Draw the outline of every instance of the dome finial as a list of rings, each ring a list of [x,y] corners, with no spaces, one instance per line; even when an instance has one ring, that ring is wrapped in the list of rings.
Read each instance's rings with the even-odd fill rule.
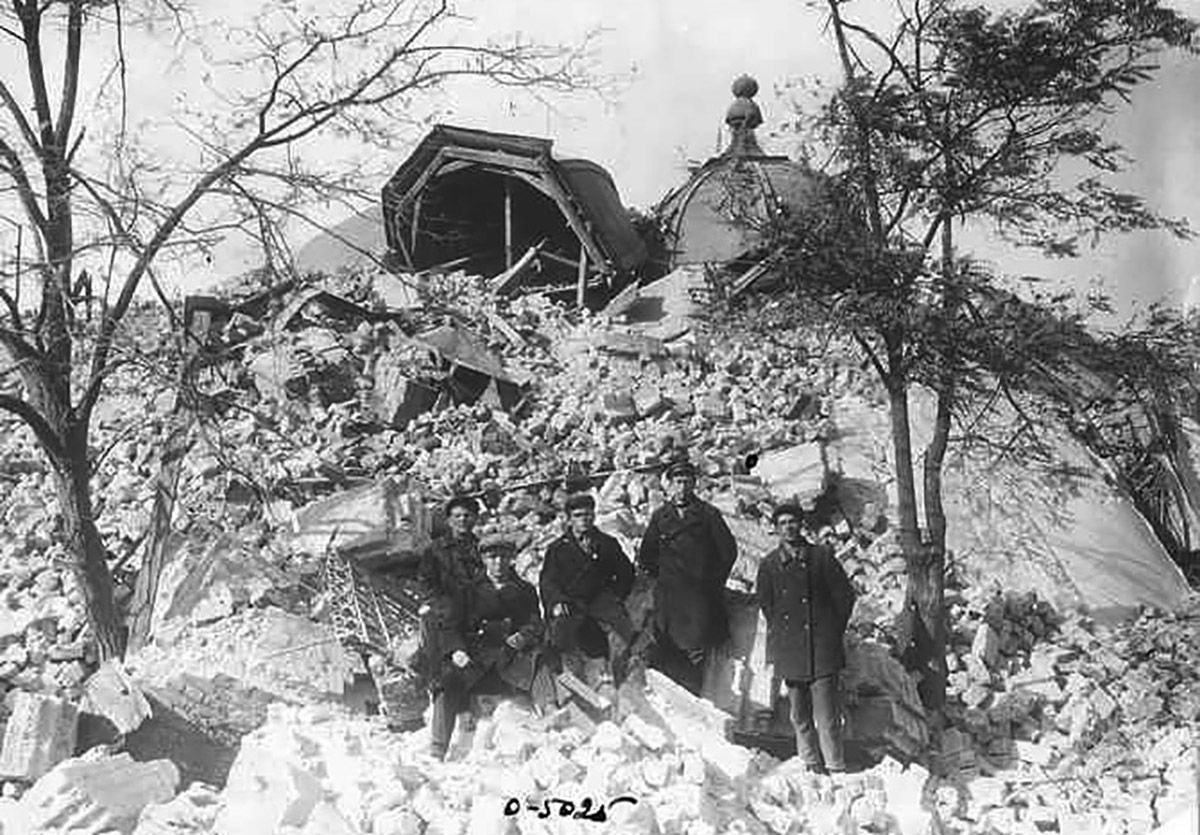
[[[758,146],[753,134],[754,129],[761,125],[763,121],[761,111],[753,99],[759,89],[757,81],[751,76],[744,74],[734,80],[730,88],[736,99],[730,104],[725,117],[725,122],[732,130],[732,139],[730,147],[726,153],[742,156],[761,155],[762,151]]]
[[[760,89],[755,78],[746,74],[743,74],[733,81],[731,88],[734,97],[741,98],[752,99]]]

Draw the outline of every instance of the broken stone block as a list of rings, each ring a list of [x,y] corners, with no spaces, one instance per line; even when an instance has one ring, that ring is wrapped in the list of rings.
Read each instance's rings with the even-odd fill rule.
[[[65,700],[24,691],[15,691],[15,695],[5,729],[3,746],[0,750],[0,776],[29,780],[35,780],[48,772],[57,764],[68,758],[74,752],[78,715],[78,708]]]
[[[655,417],[663,412],[670,406],[657,386],[647,384],[640,386],[634,391],[633,395],[635,406],[639,415],[644,418],[649,417]]]
[[[634,396],[628,391],[604,393],[602,400],[602,409],[609,422],[614,424],[631,423],[637,420],[638,412]]]
[[[712,818],[714,812],[712,799],[707,796],[702,787],[688,784],[674,784],[663,789],[649,800],[654,805],[657,821],[667,831],[674,831],[678,828],[683,828],[691,820]]]
[[[219,807],[220,797],[212,788],[201,783],[194,783],[184,791],[166,802],[147,805],[141,813],[132,835],[178,835],[183,832],[211,832]]]
[[[766,826],[774,835],[786,835],[791,829],[795,815],[794,810],[781,808],[764,800],[755,798],[749,802],[750,809],[755,818]]]
[[[371,831],[375,835],[421,835],[424,829],[424,824],[421,818],[412,810],[405,808],[394,808],[381,813],[374,818]]]
[[[592,737],[592,743],[598,750],[619,751],[622,746],[624,738],[619,727],[613,723],[607,721],[601,723]]]
[[[124,753],[113,757],[71,759],[60,763],[36,782],[20,801],[21,811],[33,831],[46,834],[62,832],[81,833],[132,832],[141,813],[148,805],[167,802],[174,795],[179,779],[178,769],[167,759],[140,764]]]
[[[107,661],[86,681],[81,708],[83,712],[100,716],[108,720],[120,734],[127,734],[137,729],[152,713],[150,705],[140,689],[115,661]]]
[[[316,777],[283,755],[278,755],[271,750],[270,740],[253,734],[244,741],[232,767],[222,796],[224,803],[215,823],[214,832],[218,835],[240,835],[247,832],[272,832],[282,826],[304,827],[313,810],[323,797],[321,783]]]
[[[994,668],[999,658],[1000,638],[994,629],[987,623],[982,623],[977,630],[972,645],[971,654],[985,665],[989,669]]]
[[[655,789],[664,787],[668,783],[670,776],[670,769],[668,764],[663,760],[656,758],[648,758],[642,762],[642,777],[648,786]]]
[[[745,776],[750,766],[751,751],[726,741],[726,727],[733,719],[704,699],[698,699],[678,684],[656,670],[651,669],[646,672],[648,702],[661,714],[668,728],[676,738],[697,749],[706,762],[727,778],[732,780]]]
[[[962,694],[961,698],[964,704],[969,708],[978,708],[988,701],[991,696],[991,689],[985,684],[979,681],[973,681]]]
[[[586,737],[594,733],[597,725],[574,701],[568,703],[550,717],[549,727],[557,729],[578,728]]]
[[[1090,694],[1089,703],[1096,717],[1100,721],[1105,721],[1117,710],[1118,704],[1105,688],[1099,686]]]
[[[487,795],[480,795],[473,799],[466,827],[467,835],[510,835],[515,832],[516,822],[510,817],[504,814],[505,799],[497,796]]]
[[[359,835],[359,829],[349,822],[336,806],[327,800],[323,800],[314,807],[301,831],[301,835]]]
[[[903,766],[894,759],[888,757],[875,769],[882,779],[888,812],[895,818],[901,835],[925,835],[929,830],[933,817],[932,812],[923,801],[925,786],[930,778],[930,772],[918,765]]]
[[[1056,757],[1056,753],[1050,747],[1022,740],[1015,740],[1013,744],[1014,753],[1020,761],[1037,765],[1044,767],[1049,766]]]
[[[667,744],[666,734],[659,728],[651,724],[636,714],[630,714],[625,719],[623,723],[624,730],[641,744],[652,751],[659,751]]]
[[[705,760],[694,752],[684,751],[680,757],[681,764],[680,777],[682,782],[698,785],[705,784],[707,773]]]
[[[1094,835],[1103,831],[1103,816],[1097,812],[1088,812],[1086,813],[1061,813],[1058,817],[1058,827],[1061,835]]]
[[[308,554],[323,555],[330,548],[349,554],[359,553],[372,556],[385,552],[394,558],[398,554],[419,554],[432,540],[432,517],[420,496],[409,492],[396,480],[384,479],[379,482],[339,493],[305,506],[297,511],[291,545],[294,549]]]
[[[529,761],[527,767],[529,773],[537,783],[540,788],[545,789],[553,787],[562,783],[571,782],[578,778],[582,772],[580,768],[567,758],[556,748],[546,745],[539,747]]]
[[[980,777],[970,783],[969,789],[972,805],[981,810],[1004,805],[1007,795],[1007,786],[1003,780],[992,777]]]
[[[493,734],[492,745],[493,749],[498,756],[519,761],[524,760],[538,745],[540,740],[528,729],[517,725],[497,722]]]

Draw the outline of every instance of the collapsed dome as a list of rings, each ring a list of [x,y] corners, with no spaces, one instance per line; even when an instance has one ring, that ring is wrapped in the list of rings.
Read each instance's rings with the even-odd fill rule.
[[[783,156],[765,154],[755,137],[755,129],[763,123],[761,111],[754,99],[759,85],[752,77],[743,75],[732,83],[733,100],[724,119],[730,130],[730,143],[724,152],[695,169],[686,184],[667,195],[655,210],[667,238],[669,270],[686,264],[736,262],[761,244],[765,227],[787,208],[799,208],[813,201],[821,180],[808,166]]]

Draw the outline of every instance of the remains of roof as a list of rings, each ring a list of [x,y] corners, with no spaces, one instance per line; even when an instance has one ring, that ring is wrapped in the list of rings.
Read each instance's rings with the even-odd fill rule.
[[[522,254],[537,249],[527,266],[542,276],[536,283],[544,290],[575,290],[579,302],[585,289],[603,288],[606,294],[631,280],[647,258],[646,247],[630,222],[612,178],[605,169],[587,160],[553,158],[551,140],[442,125],[432,129],[383,188],[382,200],[389,261],[401,269],[420,270],[468,257],[467,271],[494,275],[513,268]]]

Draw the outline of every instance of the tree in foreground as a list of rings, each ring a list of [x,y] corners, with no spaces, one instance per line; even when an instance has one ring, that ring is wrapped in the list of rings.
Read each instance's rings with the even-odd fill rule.
[[[18,268],[0,286],[0,408],[18,416],[32,431],[52,467],[68,553],[84,594],[90,626],[102,660],[122,655],[127,640],[114,604],[112,578],[96,522],[92,483],[98,453],[90,445],[93,417],[112,373],[130,359],[118,349],[124,322],[144,281],[158,288],[156,269],[169,256],[206,253],[229,232],[247,233],[270,253],[281,253],[279,221],[318,201],[342,201],[365,186],[353,172],[323,170],[316,139],[378,149],[402,143],[419,120],[414,104],[457,77],[535,91],[570,91],[588,85],[586,43],[577,48],[541,47],[513,39],[493,42],[466,26],[445,0],[353,0],[304,8],[295,3],[266,3],[246,11],[245,22],[200,19],[203,8],[150,0],[140,6],[103,0],[10,0],[0,12],[0,36],[10,57],[0,74],[0,196],[22,216],[33,256],[14,259]],[[145,64],[151,52],[126,48],[134,36],[172,50],[204,71],[185,81],[204,102],[189,108],[181,97],[171,115],[173,155],[140,143],[129,127],[140,101],[161,88],[162,67]],[[99,304],[94,324],[76,313],[79,302],[93,303]],[[97,85],[98,54],[112,50],[113,62]],[[23,278],[35,297],[20,296]]]
[[[1013,12],[935,0],[900,3],[894,31],[878,31],[850,20],[840,0],[828,0],[829,30],[844,73],[841,84],[812,121],[834,164],[823,197],[779,223],[770,252],[781,267],[784,293],[818,307],[826,321],[854,338],[887,391],[898,500],[898,535],[909,578],[900,632],[906,664],[921,673],[921,698],[940,717],[946,688],[945,556],[946,526],[940,479],[955,419],[965,427],[980,404],[1004,403],[1025,426],[1033,425],[1017,395],[1040,369],[1071,363],[1088,341],[1080,312],[1064,296],[1029,304],[1002,290],[996,275],[956,253],[956,238],[963,225],[990,222],[1005,239],[1061,257],[1075,254],[1081,241],[1106,233],[1155,229],[1181,236],[1189,234],[1186,223],[1161,216],[1136,195],[1120,192],[1108,180],[1129,161],[1120,145],[1105,133],[1105,118],[1129,101],[1134,88],[1154,76],[1153,56],[1169,48],[1189,49],[1196,24],[1151,0],[1040,0]],[[937,397],[932,437],[923,455],[923,518],[920,524],[909,396],[918,384]]]

